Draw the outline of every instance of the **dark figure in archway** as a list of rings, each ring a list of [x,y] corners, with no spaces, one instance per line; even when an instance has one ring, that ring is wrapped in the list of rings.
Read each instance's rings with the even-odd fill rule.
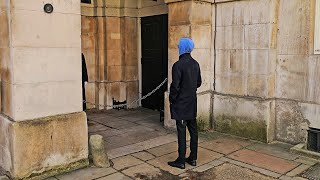
[[[86,98],[85,93],[86,95],[85,90],[85,82],[88,82],[88,76],[86,64],[85,57],[83,53],[82,54],[82,91],[83,107],[83,111],[87,110],[86,109]]]

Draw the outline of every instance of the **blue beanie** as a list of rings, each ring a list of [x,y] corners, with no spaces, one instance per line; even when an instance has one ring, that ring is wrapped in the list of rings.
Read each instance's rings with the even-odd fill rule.
[[[178,46],[179,48],[179,55],[185,54],[187,53],[191,53],[194,48],[194,43],[191,39],[187,38],[181,38]]]

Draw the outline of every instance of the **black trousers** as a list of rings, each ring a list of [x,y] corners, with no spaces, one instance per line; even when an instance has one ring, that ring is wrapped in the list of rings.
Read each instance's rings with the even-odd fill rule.
[[[176,120],[176,124],[178,135],[178,150],[179,156],[177,160],[182,163],[185,163],[186,149],[186,127],[188,128],[190,135],[191,139],[190,140],[190,154],[189,159],[192,160],[197,160],[198,146],[198,136],[197,123],[196,119],[192,119],[194,120]]]

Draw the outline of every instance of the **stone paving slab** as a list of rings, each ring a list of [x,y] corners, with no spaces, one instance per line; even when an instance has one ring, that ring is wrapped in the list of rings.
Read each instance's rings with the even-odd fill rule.
[[[148,152],[158,157],[161,156],[166,155],[164,154],[169,154],[178,150],[178,146],[177,142],[172,142],[174,143],[171,143],[160,146],[150,149],[146,150]]]
[[[264,176],[249,169],[248,169],[231,164],[226,163],[221,166],[216,167],[214,170],[215,177],[212,179],[219,180],[233,180],[237,179],[242,180],[273,180],[274,178]]]
[[[88,121],[88,131],[89,133],[93,133],[101,131],[111,130],[112,129],[108,127],[93,121]]]
[[[110,116],[118,117],[131,116],[134,114],[136,114],[140,112],[134,109],[129,109],[127,110],[108,110],[106,114]]]
[[[197,172],[203,172],[213,168],[222,164],[226,162],[219,160],[215,160],[213,161],[198,167],[192,170],[192,171]]]
[[[135,179],[151,179],[156,176],[161,175],[161,173],[160,169],[154,167],[148,164],[144,163],[130,168],[123,171],[122,172],[128,176]]]
[[[104,140],[107,140],[109,136],[110,137],[115,136],[123,133],[122,131],[115,129],[111,129],[106,131],[101,131],[93,133],[88,133],[91,134],[98,134],[104,137]]]
[[[155,157],[154,155],[149,153],[145,151],[140,151],[142,152],[135,153],[131,155],[141,160],[146,161],[152,159],[156,158]]]
[[[117,172],[115,169],[111,168],[96,168],[90,167],[92,168],[88,168],[74,171],[70,173],[65,174],[57,176],[56,177],[57,179],[62,180],[88,180],[95,179],[101,177],[106,176],[113,173]]]
[[[302,173],[307,170],[312,166],[308,165],[305,165],[303,164],[299,166],[286,174],[287,176],[292,177],[296,176]]]
[[[186,170],[194,168],[195,167],[189,166],[191,165],[186,164],[186,169],[184,170],[170,167],[167,163],[170,161],[172,161],[176,160],[178,156],[178,151],[171,153],[170,154],[159,157],[152,160],[147,161],[147,163],[148,163],[163,170],[170,172],[171,174],[178,175],[184,173]],[[223,156],[224,155],[215,152],[204,149],[200,147],[198,150],[198,154],[199,154],[197,162],[198,166],[208,163]],[[187,152],[188,155],[189,151],[189,149]]]
[[[296,162],[312,166],[318,163],[320,163],[320,161],[318,160],[307,157],[300,156],[300,157],[295,160]]]
[[[145,141],[161,136],[165,135],[167,134],[162,132],[156,131],[137,131],[139,132],[135,132],[126,134],[122,134],[115,136],[110,137],[106,139],[107,142],[110,147],[110,149],[113,149],[141,142]]]
[[[127,176],[121,173],[116,173],[100,178],[96,179],[98,180],[130,180],[132,179]]]
[[[123,156],[118,158],[112,159],[113,164],[113,168],[117,170],[120,170],[128,168],[136,165],[143,164],[144,162],[130,155],[126,155],[128,156]]]
[[[238,161],[223,157],[219,159],[218,160],[226,162],[242,167],[252,170],[256,172],[259,172],[261,174],[272,177],[277,178],[281,176],[281,174],[277,173],[261,168],[248,164]]]
[[[167,163],[170,161],[174,161],[177,157],[177,152],[173,152],[175,153],[172,153],[159,157],[158,158],[147,161],[147,163],[152,165],[163,170],[168,172],[174,175],[178,175],[183,173],[187,170],[192,168],[193,167],[186,164],[186,169],[184,170],[176,168],[174,168],[170,167]]]
[[[121,119],[116,117],[103,114],[102,115],[95,117],[89,119],[89,121],[93,121],[103,124],[107,122],[115,122],[123,120]]]
[[[138,152],[149,149],[159,146],[176,141],[176,136],[171,134],[167,134],[169,135],[162,136],[152,139],[142,142],[126,146],[119,148],[113,149],[107,152],[110,159],[116,158],[122,156]]]
[[[249,146],[246,148],[254,151],[263,152],[261,153],[267,154],[281,158],[289,160],[294,160],[299,157],[299,155],[293,154],[289,152],[289,149],[285,149],[276,145],[271,145],[259,143],[255,143],[255,144]]]
[[[236,152],[228,156],[229,158],[250,164],[259,167],[270,170],[277,173],[284,174],[295,168],[299,165],[299,163],[291,161],[286,160],[276,157],[262,153],[253,151],[251,150],[244,149]]]
[[[115,121],[109,122],[107,121],[102,123],[101,121],[101,123],[109,127],[117,129],[123,129],[130,128],[134,126],[137,126],[137,124],[129,121],[123,120],[119,120],[121,121]]]
[[[214,140],[204,142],[199,144],[199,146],[217,152],[224,154],[229,154],[249,145],[253,143],[247,140],[246,140],[234,138],[234,139],[222,137]]]
[[[138,113],[126,116],[118,117],[120,118],[128,121],[135,122],[140,121],[151,118],[157,122],[161,121],[160,120],[160,115],[155,115],[154,113],[150,113],[140,112],[142,113]],[[156,117],[158,118],[155,118]]]

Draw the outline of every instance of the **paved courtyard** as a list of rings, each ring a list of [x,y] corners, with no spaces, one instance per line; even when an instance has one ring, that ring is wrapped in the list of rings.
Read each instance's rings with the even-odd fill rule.
[[[264,180],[281,179],[285,180],[290,179],[320,179],[320,166],[318,161],[305,157],[290,153],[289,150],[292,146],[281,143],[276,143],[268,145],[248,140],[221,134],[214,132],[200,133],[198,167],[192,167],[187,164],[185,170],[176,169],[168,166],[166,162],[174,160],[177,156],[177,139],[175,133],[164,129],[159,117],[159,113],[155,111],[140,108],[135,110],[115,110],[99,112],[88,112],[88,118],[89,134],[99,134],[103,136],[106,142],[106,147],[111,163],[111,168],[100,168],[90,167],[54,177],[48,179],[51,180],[89,180],[93,179],[104,180],[151,179],[163,180],[178,179],[206,179],[229,180],[240,179],[248,180],[255,179]]]

